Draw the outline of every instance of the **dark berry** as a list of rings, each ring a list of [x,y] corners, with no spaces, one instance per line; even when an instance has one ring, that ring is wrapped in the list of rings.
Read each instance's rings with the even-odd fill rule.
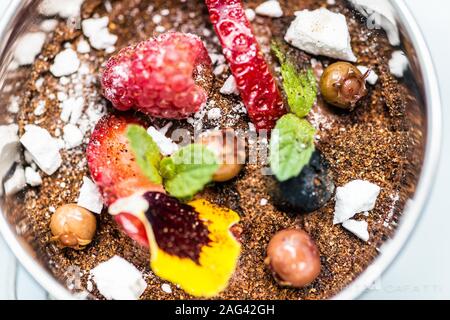
[[[368,91],[366,87],[365,78],[368,75],[363,75],[358,68],[351,64],[346,62],[337,62],[326,68],[320,80],[320,87],[322,95],[327,102],[342,109],[352,110],[361,99],[367,95]]]
[[[283,182],[278,182],[273,193],[274,199],[278,207],[285,210],[292,211],[297,211],[301,213],[308,213],[316,211],[326,205],[333,195],[335,190],[335,186],[329,164],[319,151],[314,152],[308,165],[304,167],[299,176]]]

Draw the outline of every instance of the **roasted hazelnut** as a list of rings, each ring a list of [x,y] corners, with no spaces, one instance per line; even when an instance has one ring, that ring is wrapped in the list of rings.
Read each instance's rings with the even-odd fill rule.
[[[346,62],[338,62],[333,64],[332,64],[325,69],[320,81],[320,87],[321,93],[325,100],[329,103],[340,108],[348,110],[353,110],[358,102],[367,95],[368,91],[366,86],[365,79],[367,75],[363,75],[358,68],[351,64]]]
[[[301,230],[295,229],[288,229],[277,233],[271,240],[268,247],[266,263],[274,273],[274,276],[281,285],[290,286],[298,288],[304,287],[310,284],[317,278],[320,273],[321,265],[320,256],[316,245],[307,233]]]
[[[86,246],[91,243],[96,231],[97,222],[95,216],[89,211],[81,207],[74,204],[70,204],[59,207],[51,218],[50,227],[53,236],[52,240],[57,242],[58,246],[71,248],[77,250],[81,250]]]
[[[209,131],[199,137],[198,143],[202,144],[206,146],[215,153],[219,160],[220,167],[213,176],[213,180],[217,182],[225,182],[230,180],[237,176],[242,169],[246,159],[245,148],[245,140],[237,136],[232,128],[219,131]]]

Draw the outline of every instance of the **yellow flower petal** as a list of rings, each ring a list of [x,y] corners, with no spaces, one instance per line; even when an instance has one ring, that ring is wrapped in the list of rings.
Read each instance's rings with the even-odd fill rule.
[[[151,259],[151,267],[155,274],[163,279],[178,285],[187,293],[197,297],[213,297],[217,295],[227,287],[229,281],[235,270],[240,253],[241,246],[231,233],[230,228],[240,221],[238,214],[231,210],[221,208],[205,200],[196,200],[188,204],[198,213],[199,223],[204,224],[209,232],[209,243],[201,247],[198,261],[186,257],[182,258],[168,253],[160,248],[155,239],[154,226],[147,224],[150,243]]]

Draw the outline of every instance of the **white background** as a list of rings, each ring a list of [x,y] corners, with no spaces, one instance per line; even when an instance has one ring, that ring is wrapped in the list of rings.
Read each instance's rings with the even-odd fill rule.
[[[450,21],[448,16],[450,11],[450,1],[444,0],[405,0],[410,8],[420,25],[431,50],[439,78],[443,103],[444,135],[443,155],[433,194],[430,200],[426,211],[414,235],[395,263],[371,289],[362,296],[363,299],[450,299],[450,169],[450,126],[446,125],[450,116],[450,112],[447,108],[450,102]],[[32,279],[25,271],[18,267],[16,272],[15,264],[8,250],[0,238],[0,298],[45,299],[47,295]],[[17,285],[16,292],[6,295],[2,288],[7,288],[8,283],[13,283],[15,278]],[[8,1],[0,0],[0,16]]]

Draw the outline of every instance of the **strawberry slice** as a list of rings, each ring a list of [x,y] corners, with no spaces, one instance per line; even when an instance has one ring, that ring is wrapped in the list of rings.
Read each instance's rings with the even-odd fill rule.
[[[145,247],[149,247],[149,241],[144,223],[143,224],[142,220],[132,214],[128,213],[122,213],[114,216],[115,221],[121,226],[128,236],[141,245]]]
[[[264,129],[269,130],[273,129],[277,120],[286,113],[283,103],[283,99],[275,79],[272,74],[266,62],[251,28],[251,26],[245,14],[244,8],[240,0],[205,0],[206,4],[209,10],[211,21],[223,47],[223,52],[234,76],[243,101],[246,106],[249,115],[258,130]]]
[[[99,121],[91,137],[87,150],[87,159],[92,178],[100,189],[106,206],[110,205],[118,199],[127,197],[137,194],[142,194],[146,192],[164,192],[163,187],[153,183],[146,177],[137,164],[126,135],[127,125],[134,124],[142,125],[143,123],[140,119],[129,116],[125,116],[107,115]],[[116,220],[134,240],[144,245],[148,246],[147,236],[145,232],[145,228],[139,220],[132,216],[124,213],[116,216]]]

